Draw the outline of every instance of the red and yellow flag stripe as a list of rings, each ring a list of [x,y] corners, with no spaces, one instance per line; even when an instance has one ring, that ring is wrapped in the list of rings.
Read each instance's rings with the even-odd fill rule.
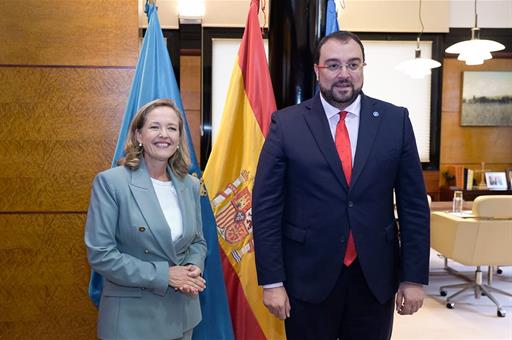
[[[252,207],[251,196],[258,159],[269,127],[271,115],[276,107],[258,19],[258,0],[252,0],[242,41],[232,73],[226,101],[218,135],[203,176],[216,219],[219,242],[221,247],[224,273],[234,331],[236,339],[285,339],[283,322],[271,315],[262,303],[262,288],[258,286],[255,265],[251,215]]]

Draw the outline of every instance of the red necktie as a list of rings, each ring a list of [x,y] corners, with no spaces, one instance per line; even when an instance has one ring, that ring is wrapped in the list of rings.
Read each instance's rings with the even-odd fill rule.
[[[349,112],[343,111],[339,113],[340,119],[336,127],[335,142],[336,148],[341,161],[346,180],[348,185],[350,185],[351,178],[352,164],[352,160],[350,139],[348,133],[345,123],[345,119],[348,113]],[[354,239],[353,238],[352,232],[350,229],[349,236],[346,251],[344,259],[344,265],[348,266],[354,261],[357,256]]]

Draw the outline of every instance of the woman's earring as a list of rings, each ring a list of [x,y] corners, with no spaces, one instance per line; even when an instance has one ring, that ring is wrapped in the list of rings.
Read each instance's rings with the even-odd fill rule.
[[[143,146],[143,144],[139,142],[139,145],[138,143],[139,148],[142,148]]]
[[[179,149],[179,145],[177,145],[177,149]]]

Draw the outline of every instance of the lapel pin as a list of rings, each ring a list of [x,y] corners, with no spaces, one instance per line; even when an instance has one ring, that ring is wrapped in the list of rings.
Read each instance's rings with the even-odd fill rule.
[[[379,117],[380,113],[376,111],[374,111],[373,114],[374,117]]]

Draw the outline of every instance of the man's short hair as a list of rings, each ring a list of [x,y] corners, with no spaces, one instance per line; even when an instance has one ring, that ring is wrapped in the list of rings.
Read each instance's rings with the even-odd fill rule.
[[[314,57],[314,64],[318,64],[320,56],[320,51],[323,45],[328,41],[333,39],[342,42],[347,42],[348,40],[352,40],[359,44],[361,49],[364,63],[365,59],[365,54],[364,47],[359,37],[355,34],[351,32],[347,31],[336,31],[322,38],[319,43],[316,49]]]

